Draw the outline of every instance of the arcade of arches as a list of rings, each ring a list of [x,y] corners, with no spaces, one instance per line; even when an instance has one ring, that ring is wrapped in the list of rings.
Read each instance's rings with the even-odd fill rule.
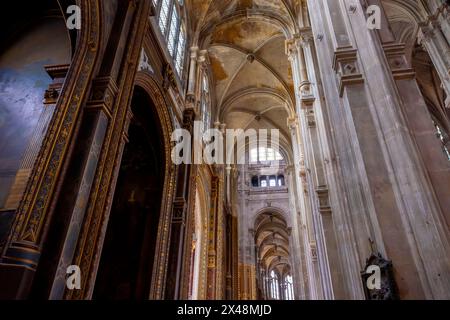
[[[0,299],[105,299],[110,300],[179,299],[302,300],[363,299],[450,299],[450,6],[443,0],[40,0],[26,6],[15,0],[0,16]],[[172,150],[176,143],[171,134],[178,128],[193,134],[200,120],[202,130],[279,131],[279,139],[269,144],[245,144],[245,164],[174,164]],[[77,3],[81,10],[81,30],[68,30],[66,8]],[[381,267],[381,289],[366,287],[368,265]],[[367,28],[368,6],[380,6],[380,30]],[[71,290],[66,284],[68,267],[78,266],[80,287]]]

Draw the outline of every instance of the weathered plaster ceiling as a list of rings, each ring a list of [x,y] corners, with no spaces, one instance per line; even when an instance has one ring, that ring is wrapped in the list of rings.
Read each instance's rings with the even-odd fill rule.
[[[191,14],[191,22],[198,35],[199,48],[208,50],[210,65],[215,85],[214,98],[217,114],[216,120],[226,124],[229,129],[280,129],[282,137],[285,141],[290,141],[290,135],[287,126],[287,120],[293,108],[294,94],[292,75],[289,62],[285,53],[286,30],[292,29],[296,8],[300,1],[282,0],[208,0],[186,0],[189,11],[196,14]]]

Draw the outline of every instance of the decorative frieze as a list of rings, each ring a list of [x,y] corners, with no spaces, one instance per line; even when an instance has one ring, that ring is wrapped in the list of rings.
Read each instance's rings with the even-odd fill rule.
[[[302,108],[307,109],[312,107],[315,101],[315,97],[312,89],[312,85],[308,77],[305,55],[304,49],[310,46],[313,40],[310,29],[309,28],[296,35],[293,38],[286,41],[285,46],[286,53],[292,65],[294,76],[294,83],[298,88],[297,93],[301,103]]]

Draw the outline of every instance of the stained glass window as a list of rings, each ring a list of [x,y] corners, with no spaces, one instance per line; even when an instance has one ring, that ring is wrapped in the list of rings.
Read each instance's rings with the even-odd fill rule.
[[[289,275],[285,277],[285,299],[288,300],[294,300],[294,293],[293,280],[292,276]]]
[[[271,298],[274,300],[279,300],[280,298],[279,286],[279,282],[277,274],[272,270],[271,275],[270,273],[271,291]]]
[[[162,0],[162,2],[159,15],[159,26],[160,28],[162,33],[165,34],[167,29],[168,23],[168,17],[170,9],[170,0]]]

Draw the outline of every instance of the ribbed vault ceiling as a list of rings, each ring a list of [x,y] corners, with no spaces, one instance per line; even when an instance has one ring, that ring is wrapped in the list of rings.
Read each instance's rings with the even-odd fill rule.
[[[278,213],[269,211],[260,215],[255,223],[255,241],[258,248],[259,256],[262,266],[268,270],[277,269],[281,274],[286,268],[290,268],[290,255],[289,244],[290,232],[284,218]]]

